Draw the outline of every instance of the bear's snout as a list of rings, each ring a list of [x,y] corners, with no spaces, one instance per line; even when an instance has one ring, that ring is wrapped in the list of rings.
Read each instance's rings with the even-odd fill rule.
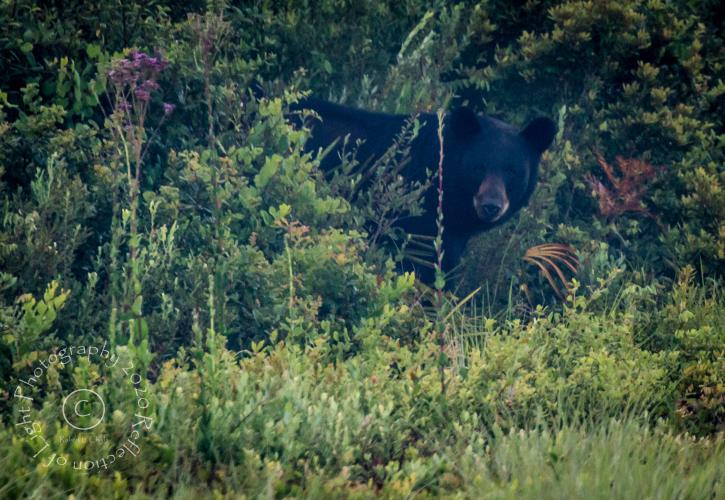
[[[499,176],[493,175],[489,175],[482,181],[476,194],[473,198],[473,205],[477,215],[481,221],[489,223],[494,222],[504,215],[509,206],[509,202],[504,182]]]

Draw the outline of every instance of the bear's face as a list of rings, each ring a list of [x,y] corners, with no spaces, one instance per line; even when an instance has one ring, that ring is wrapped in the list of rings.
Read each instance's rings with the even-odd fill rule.
[[[445,166],[444,178],[456,183],[443,191],[456,194],[454,199],[444,200],[448,212],[455,215],[456,220],[448,220],[458,227],[465,226],[474,229],[487,229],[503,221],[526,204],[535,187],[539,160],[542,152],[550,145],[556,132],[555,124],[547,118],[537,118],[521,131],[506,123],[492,118],[476,116],[469,108],[460,108],[451,114],[445,139]]]

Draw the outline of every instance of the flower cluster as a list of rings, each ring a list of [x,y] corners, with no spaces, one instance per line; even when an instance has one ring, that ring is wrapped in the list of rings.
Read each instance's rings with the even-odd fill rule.
[[[125,97],[119,104],[123,106],[126,97],[131,97],[138,103],[149,103],[152,92],[159,88],[157,81],[160,74],[169,64],[160,54],[152,56],[140,51],[132,51],[128,57],[116,60],[113,64],[108,76],[118,94]],[[167,116],[173,109],[173,105],[164,103],[164,112]]]
[[[151,129],[147,118],[150,110],[152,94],[161,88],[158,82],[161,73],[169,64],[159,53],[152,56],[140,51],[134,50],[127,57],[114,60],[108,73],[113,99],[113,111],[109,118],[109,125],[117,138],[130,147],[123,150],[125,157],[132,201],[138,196],[143,160],[149,144],[153,139],[164,121],[173,111],[176,106],[163,102],[163,114]],[[135,164],[135,172],[131,169]]]

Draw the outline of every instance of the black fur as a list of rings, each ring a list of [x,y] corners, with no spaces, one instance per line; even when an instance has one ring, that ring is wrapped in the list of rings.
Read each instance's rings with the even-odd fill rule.
[[[447,114],[444,130],[444,270],[449,271],[457,264],[467,241],[476,233],[487,230],[507,220],[528,202],[536,186],[539,160],[543,151],[549,147],[556,133],[556,125],[549,118],[537,118],[521,131],[511,125],[496,119],[477,115],[468,108],[459,108]],[[407,120],[407,116],[370,112],[313,99],[308,99],[296,107],[314,110],[323,119],[313,124],[312,136],[306,147],[311,151],[325,148],[339,138],[338,146],[349,133],[351,143],[358,139],[364,140],[357,152],[358,161],[375,159],[386,151]],[[426,169],[437,171],[439,156],[439,143],[437,135],[437,117],[432,114],[420,114],[419,119],[423,125],[411,148],[410,163],[402,173],[410,180],[425,180]],[[401,221],[400,226],[408,233],[436,235],[437,180],[428,191],[424,200],[425,214]],[[339,154],[334,150],[323,160],[322,169],[329,169],[339,164]],[[432,275],[428,270],[415,269],[423,280],[430,283]],[[502,210],[508,203],[508,208],[502,213],[496,209]]]

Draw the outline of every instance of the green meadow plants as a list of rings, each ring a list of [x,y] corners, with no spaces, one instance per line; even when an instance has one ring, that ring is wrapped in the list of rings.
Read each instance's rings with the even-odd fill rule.
[[[0,486],[0,497],[147,498],[167,497],[428,498],[721,498],[725,457],[725,336],[722,95],[722,34],[718,2],[545,0],[520,3],[474,0],[459,2],[220,2],[46,2],[21,0],[0,3]],[[465,263],[449,276],[441,272],[446,225],[440,207],[435,238],[402,234],[395,222],[420,213],[422,193],[431,188],[442,200],[442,160],[427,182],[409,183],[401,176],[420,128],[419,113],[451,108],[461,104],[520,125],[537,114],[558,117],[556,144],[542,158],[538,187],[529,205],[510,221],[470,242]],[[333,150],[306,151],[314,117],[292,109],[310,94],[379,111],[411,114],[392,146],[376,163],[360,163],[356,145],[345,139],[338,168],[323,173],[319,163]],[[427,289],[406,267],[411,262],[434,269],[435,285]],[[95,400],[102,401],[102,417],[94,421]],[[71,399],[80,390],[97,398]]]

